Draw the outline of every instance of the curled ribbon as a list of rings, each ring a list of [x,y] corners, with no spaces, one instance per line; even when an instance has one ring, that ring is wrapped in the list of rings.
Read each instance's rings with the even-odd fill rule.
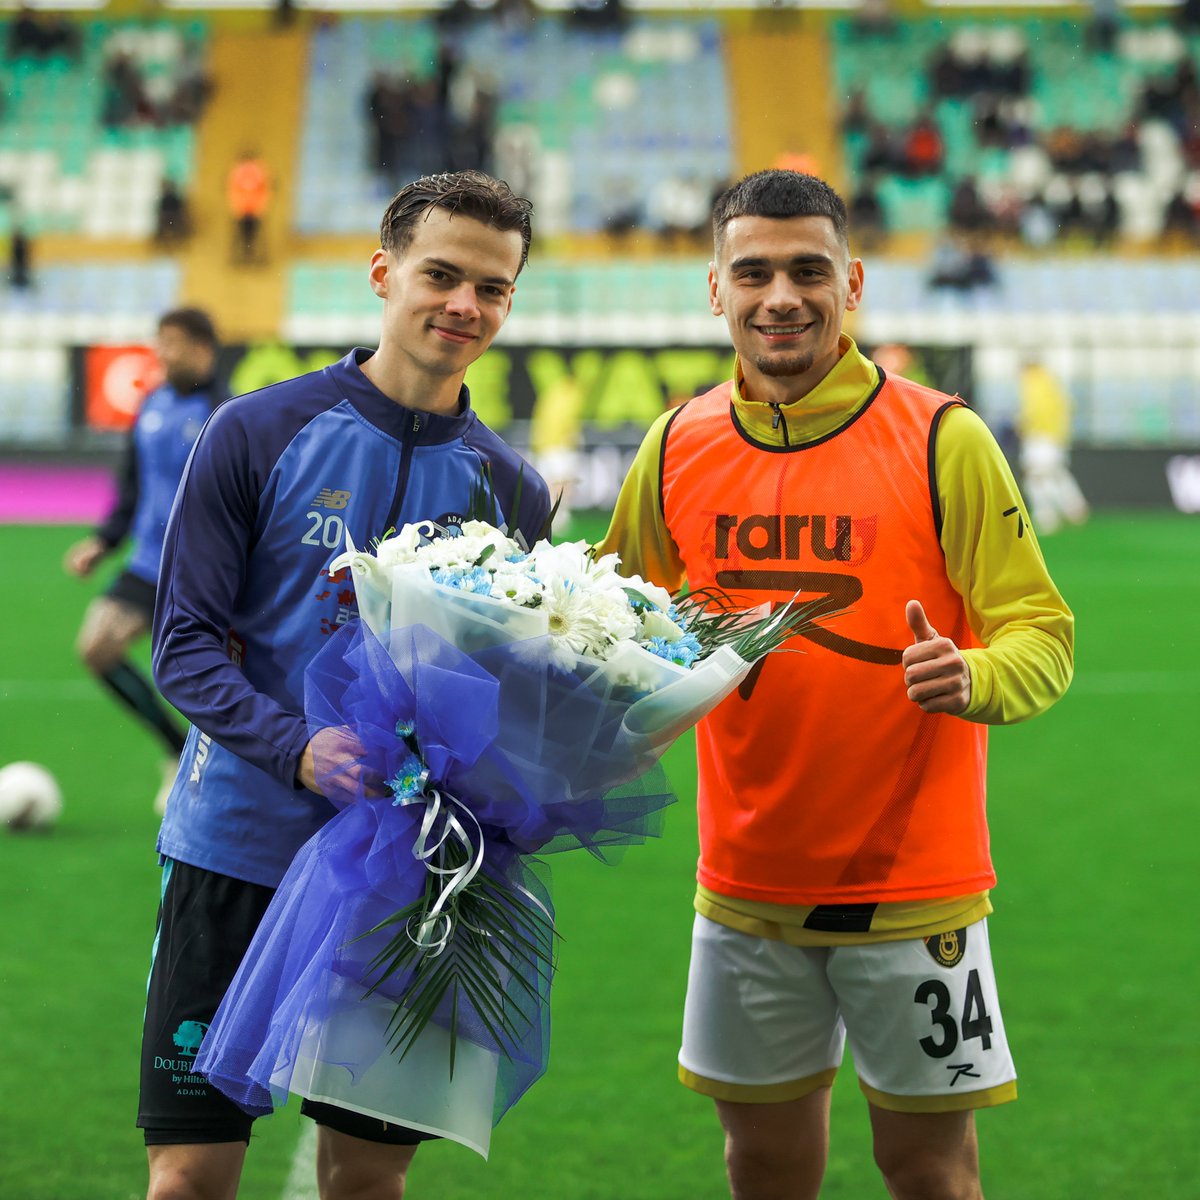
[[[435,957],[443,952],[453,933],[454,917],[446,910],[453,898],[468,886],[480,869],[484,855],[483,835],[478,820],[468,807],[452,796],[431,789],[420,794],[399,799],[398,803],[403,806],[421,803],[425,805],[421,828],[412,850],[413,856],[424,863],[427,871],[444,879],[435,903],[422,916],[413,918],[409,923],[408,936],[418,947]],[[463,852],[463,861],[456,867],[443,866],[443,849],[449,844],[457,844]],[[475,841],[456,813],[464,814],[474,828]],[[415,933],[411,921],[418,921]]]

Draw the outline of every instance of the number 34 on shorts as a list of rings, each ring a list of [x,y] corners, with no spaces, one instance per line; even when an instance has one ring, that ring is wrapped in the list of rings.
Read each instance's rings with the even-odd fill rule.
[[[847,1030],[863,1085],[888,1097],[921,1096],[960,1097],[972,1092],[975,1104],[999,1103],[1015,1096],[1015,1072],[1004,1029],[990,953],[986,920],[924,939],[875,946],[888,961],[885,975],[892,979],[885,987],[895,1017],[876,1023],[844,1010]],[[879,1037],[890,1026],[891,1037]],[[996,1091],[993,1097],[977,1095]]]

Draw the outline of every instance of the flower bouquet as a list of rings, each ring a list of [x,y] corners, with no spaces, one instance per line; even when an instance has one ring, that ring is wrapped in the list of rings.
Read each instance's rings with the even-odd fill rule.
[[[204,1040],[195,1068],[250,1113],[265,1114],[292,1092],[459,1141],[487,1157],[492,1127],[545,1070],[549,1043],[549,996],[554,957],[554,918],[545,869],[537,854],[583,847],[599,857],[656,832],[656,818],[674,798],[657,762],[672,741],[730,693],[757,660],[817,619],[820,609],[795,604],[744,612],[720,593],[676,598],[637,577],[621,577],[615,554],[596,558],[584,543],[538,543],[529,551],[488,523],[470,521],[431,540],[412,524],[377,543],[374,554],[351,548],[330,567],[352,572],[361,616],[336,634],[307,669],[305,700],[318,781],[340,812],[297,853]]]

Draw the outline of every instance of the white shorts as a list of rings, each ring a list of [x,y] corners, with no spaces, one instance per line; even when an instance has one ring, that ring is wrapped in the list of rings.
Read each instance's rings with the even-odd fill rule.
[[[695,1090],[719,1099],[747,1102],[794,1100],[833,1082],[848,1038],[862,1089],[872,1104],[895,1111],[930,1112],[972,1109],[1003,1103],[1016,1097],[1015,1072],[1000,1013],[985,920],[931,938],[837,947],[798,947],[736,931],[696,915],[679,1063],[681,1081]]]

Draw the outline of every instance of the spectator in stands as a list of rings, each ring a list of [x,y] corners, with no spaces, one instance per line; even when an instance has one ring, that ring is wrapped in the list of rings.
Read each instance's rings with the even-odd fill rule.
[[[1084,169],[1086,149],[1084,136],[1080,130],[1066,125],[1057,125],[1049,131],[1044,140],[1044,147],[1051,163],[1057,171],[1074,174]]]
[[[867,134],[871,126],[872,120],[866,91],[862,89],[856,89],[850,96],[841,116],[841,126],[843,134]]]
[[[169,249],[176,247],[191,235],[191,216],[186,198],[177,183],[169,177],[163,177],[156,207],[156,218],[154,240],[159,247]]]
[[[927,66],[927,72],[934,99],[951,99],[960,98],[967,93],[964,65],[949,43],[943,43],[934,50]]]
[[[1029,198],[1021,208],[1017,220],[1021,240],[1028,246],[1035,249],[1042,249],[1050,245],[1057,238],[1059,231],[1058,221],[1043,195],[1039,193]]]
[[[405,90],[407,136],[403,149],[404,171],[419,177],[436,174],[445,171],[449,158],[449,115],[440,97],[436,79],[416,81]]]
[[[610,188],[601,199],[601,224],[604,231],[618,238],[625,238],[642,224],[643,214],[635,197],[635,188],[632,181],[626,181]]]
[[[25,57],[46,57],[60,53],[77,59],[80,51],[80,36],[78,28],[67,20],[48,14],[39,13],[27,6],[22,5],[8,27],[7,42],[8,57],[15,59]]]
[[[942,168],[945,156],[944,140],[932,111],[926,110],[920,114],[903,136],[901,159],[903,172],[911,178],[921,178],[936,175]]]
[[[997,283],[995,269],[989,256],[980,245],[960,238],[947,236],[942,238],[935,247],[929,282],[929,286],[933,291],[946,289],[963,293],[968,293],[978,288],[992,286]]]
[[[194,39],[185,43],[180,62],[174,73],[171,95],[164,105],[162,115],[165,124],[194,124],[203,113],[212,95],[214,84],[205,64],[203,45]]]
[[[1172,72],[1166,75],[1150,77],[1144,82],[1137,116],[1165,121],[1181,136],[1186,130],[1189,112],[1194,112],[1200,100],[1200,82],[1195,64],[1190,55],[1185,53]]]
[[[154,109],[145,90],[143,79],[133,56],[124,50],[120,50],[106,58],[103,69],[101,122],[108,128],[118,128],[154,117]]]
[[[1025,96],[1029,93],[1032,80],[1032,69],[1027,49],[1022,48],[1013,53],[998,56],[989,63],[990,76],[987,87],[1005,97],[1014,98]]]
[[[1164,210],[1162,236],[1166,242],[1182,240],[1189,249],[1200,247],[1200,173],[1196,173],[1187,184],[1172,195]]]
[[[1121,7],[1120,0],[1090,0],[1092,12],[1091,21],[1087,31],[1087,44],[1099,54],[1111,56],[1114,51],[1119,31],[1121,16]]]
[[[478,170],[491,174],[499,98],[491,81],[478,71],[456,64],[452,75],[448,78],[445,101],[449,130],[449,162],[451,170]]]
[[[977,140],[980,146],[1010,149],[1028,144],[1033,140],[1027,117],[1028,103],[1023,100],[1000,96],[993,93],[982,93],[975,98],[974,109],[974,124]]]
[[[967,175],[956,183],[949,203],[947,215],[949,227],[953,231],[971,236],[990,232],[994,224],[991,213],[981,197],[974,176]]]
[[[890,36],[897,30],[897,20],[891,0],[863,0],[855,12],[852,24],[853,31],[860,37],[872,37],[881,38]]]
[[[254,151],[247,149],[242,152],[227,176],[227,205],[234,224],[232,260],[235,265],[260,264],[266,259],[262,244],[262,223],[270,204],[271,196],[271,184],[265,165]]]
[[[364,102],[368,128],[369,166],[382,176],[388,177],[394,161],[395,142],[392,135],[392,121],[394,107],[398,107],[395,95],[395,87],[389,75],[381,70],[376,70],[372,75]]]
[[[851,196],[848,207],[850,221],[864,250],[870,251],[879,247],[887,232],[886,212],[877,190],[877,179],[873,176],[867,176]]]
[[[628,16],[620,0],[575,0],[568,13],[572,24],[579,28],[597,30],[621,30],[628,21]]]
[[[1138,135],[1138,124],[1130,120],[1115,137],[1112,142],[1109,159],[1111,173],[1136,172],[1142,169],[1143,157]]]
[[[438,10],[434,18],[435,23],[440,30],[447,30],[456,29],[470,24],[479,16],[481,11],[471,4],[469,0],[452,0],[447,6]]]
[[[1079,224],[1082,231],[1091,238],[1097,248],[1110,247],[1116,236],[1120,218],[1120,211],[1112,186],[1100,176],[1090,175],[1081,180],[1079,188],[1080,220]]]
[[[708,232],[711,213],[711,187],[693,175],[680,175],[668,174],[657,181],[649,194],[646,215],[648,224],[668,243],[683,242],[694,243],[705,238]]]
[[[866,145],[863,152],[862,167],[866,173],[891,174],[901,166],[901,154],[896,144],[896,140],[890,128],[881,122],[873,121],[868,127]]]
[[[129,658],[130,648],[149,633],[153,617],[158,570],[166,524],[185,463],[197,436],[214,407],[224,398],[215,383],[218,342],[212,320],[201,310],[190,308],[170,311],[160,318],[156,348],[166,379],[145,398],[127,441],[116,505],[95,531],[69,548],[63,565],[69,573],[83,579],[127,540],[131,546],[128,562],[103,595],[90,601],[78,637],[77,650],[85,666],[113,695],[157,736],[165,754],[163,787],[154,806],[160,813],[177,768],[185,737],[148,678]]]
[[[24,227],[18,223],[14,223],[9,238],[9,282],[12,289],[23,291],[28,290],[33,286],[32,267],[32,244],[31,239]]]

